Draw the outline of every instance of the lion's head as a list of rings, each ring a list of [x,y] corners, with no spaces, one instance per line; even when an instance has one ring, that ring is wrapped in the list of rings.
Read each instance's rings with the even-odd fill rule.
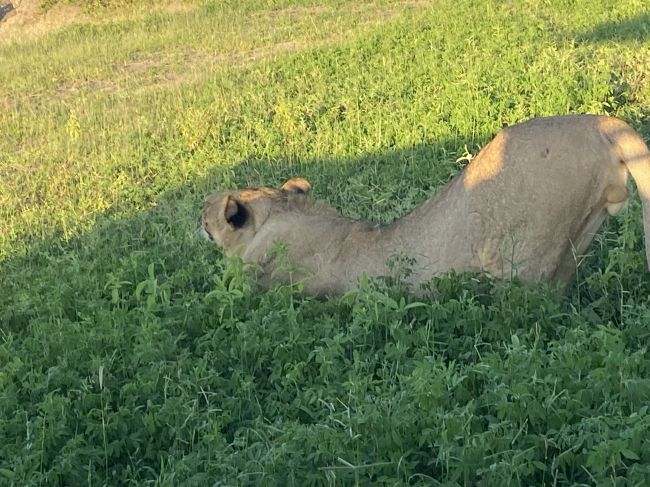
[[[206,237],[224,249],[227,255],[235,254],[239,248],[248,246],[258,234],[259,230],[267,220],[271,213],[291,207],[303,205],[309,197],[311,186],[307,180],[300,178],[291,178],[278,189],[266,187],[249,188],[222,192],[213,194],[207,198],[202,211],[202,229]]]

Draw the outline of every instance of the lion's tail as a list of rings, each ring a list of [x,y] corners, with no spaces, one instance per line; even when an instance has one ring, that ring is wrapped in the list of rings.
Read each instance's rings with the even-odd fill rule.
[[[620,161],[624,163],[635,182],[641,200],[644,224],[645,244],[647,262],[650,269],[650,150],[640,135],[628,125],[620,120],[612,119],[604,128],[605,135],[615,150]]]

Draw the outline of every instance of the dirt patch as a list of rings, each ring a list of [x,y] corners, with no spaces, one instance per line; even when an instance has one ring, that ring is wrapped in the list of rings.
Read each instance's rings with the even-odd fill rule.
[[[195,81],[215,66],[224,65],[231,66],[244,66],[298,51],[305,46],[295,41],[288,41],[248,50],[214,54],[198,50],[188,50],[180,55],[172,56],[182,59],[179,63],[170,61],[170,53],[158,53],[154,56],[134,60],[115,67],[114,75],[110,79],[63,82],[55,89],[57,99],[66,98],[74,96],[83,91],[114,93],[126,90],[131,94],[154,87],[163,86],[167,87],[174,86]],[[10,99],[0,100],[0,105],[4,104],[8,108],[12,103]],[[40,96],[47,96],[44,92]]]
[[[153,52],[139,51],[132,52],[129,59],[113,66],[112,74],[103,79],[63,79],[53,91],[33,93],[27,96],[0,99],[0,107],[6,110],[17,107],[32,99],[47,99],[54,95],[57,100],[75,96],[80,92],[98,92],[114,94],[126,91],[132,94],[139,91],[179,85],[194,82],[217,68],[243,66],[271,60],[284,55],[295,53],[308,48],[324,47],[334,44],[367,28],[371,28],[415,9],[430,5],[430,1],[414,0],[392,2],[387,5],[376,2],[353,3],[336,8],[323,6],[301,7],[292,7],[259,11],[245,19],[237,28],[254,33],[260,25],[274,25],[271,34],[280,38],[266,45],[236,49],[224,50],[220,52],[198,49],[173,49]],[[74,23],[99,23],[103,21],[83,12],[80,8],[59,5],[45,13],[38,6],[38,0],[22,0],[20,5],[21,13],[11,19],[13,28],[21,31],[22,38],[52,31]],[[312,35],[304,29],[305,22],[325,23],[332,26],[332,30],[326,30],[323,35]],[[191,0],[182,0],[174,4],[170,3],[167,11],[187,11],[192,7]],[[341,31],[336,31],[337,20],[341,15],[353,17],[356,21]],[[304,24],[300,35],[292,28],[300,23]],[[4,24],[0,24],[0,43],[3,35]]]
[[[91,15],[84,11],[79,5],[57,4],[45,11],[40,6],[41,0],[11,0],[14,8],[10,14],[0,24],[0,43],[16,42],[33,39],[75,24],[99,24],[117,20],[122,20],[142,13],[137,8],[124,11],[116,9],[104,12],[101,16]],[[195,5],[191,0],[185,0],[181,2],[161,3],[147,9],[147,11],[182,12],[192,9]],[[0,0],[0,6],[8,2]]]
[[[81,7],[58,4],[47,11],[41,9],[39,0],[13,0],[14,13],[0,25],[0,41],[19,41],[25,39],[31,39],[72,24],[79,23],[92,23],[93,19],[82,11]]]
[[[206,61],[210,61],[214,63],[222,63],[231,66],[241,66],[271,58],[280,55],[295,52],[306,47],[313,47],[316,43],[307,46],[296,41],[287,41],[243,51],[235,51],[213,55],[202,53],[195,51],[194,58],[202,57]]]

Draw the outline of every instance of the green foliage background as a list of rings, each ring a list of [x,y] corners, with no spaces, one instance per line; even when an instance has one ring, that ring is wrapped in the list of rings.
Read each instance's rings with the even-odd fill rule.
[[[402,2],[290,1],[208,2],[182,12],[157,11],[122,20],[72,26],[36,40],[0,45],[0,369],[0,485],[644,485],[650,473],[650,355],[650,291],[638,197],[600,233],[568,296],[559,296],[553,289],[495,282],[484,276],[452,275],[437,277],[419,301],[402,288],[399,277],[360,284],[357,291],[324,302],[305,297],[293,286],[258,291],[240,267],[201,239],[196,229],[201,200],[211,191],[247,185],[278,185],[294,174],[309,178],[317,195],[350,216],[385,223],[406,213],[462,168],[466,155],[475,153],[503,126],[534,116],[568,113],[607,113],[621,117],[650,139],[650,19],[643,1]]]

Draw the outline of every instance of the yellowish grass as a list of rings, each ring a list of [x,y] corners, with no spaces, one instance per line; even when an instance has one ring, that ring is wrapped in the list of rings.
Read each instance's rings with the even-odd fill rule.
[[[89,13],[78,5],[58,3],[47,9],[41,8],[41,0],[12,0],[15,10],[0,26],[0,44],[5,43],[30,41],[72,25],[79,24],[99,24],[123,20],[140,16],[144,13],[144,7],[124,9],[108,9],[99,15]],[[158,0],[146,11],[182,12],[187,11],[197,4],[197,0]]]

